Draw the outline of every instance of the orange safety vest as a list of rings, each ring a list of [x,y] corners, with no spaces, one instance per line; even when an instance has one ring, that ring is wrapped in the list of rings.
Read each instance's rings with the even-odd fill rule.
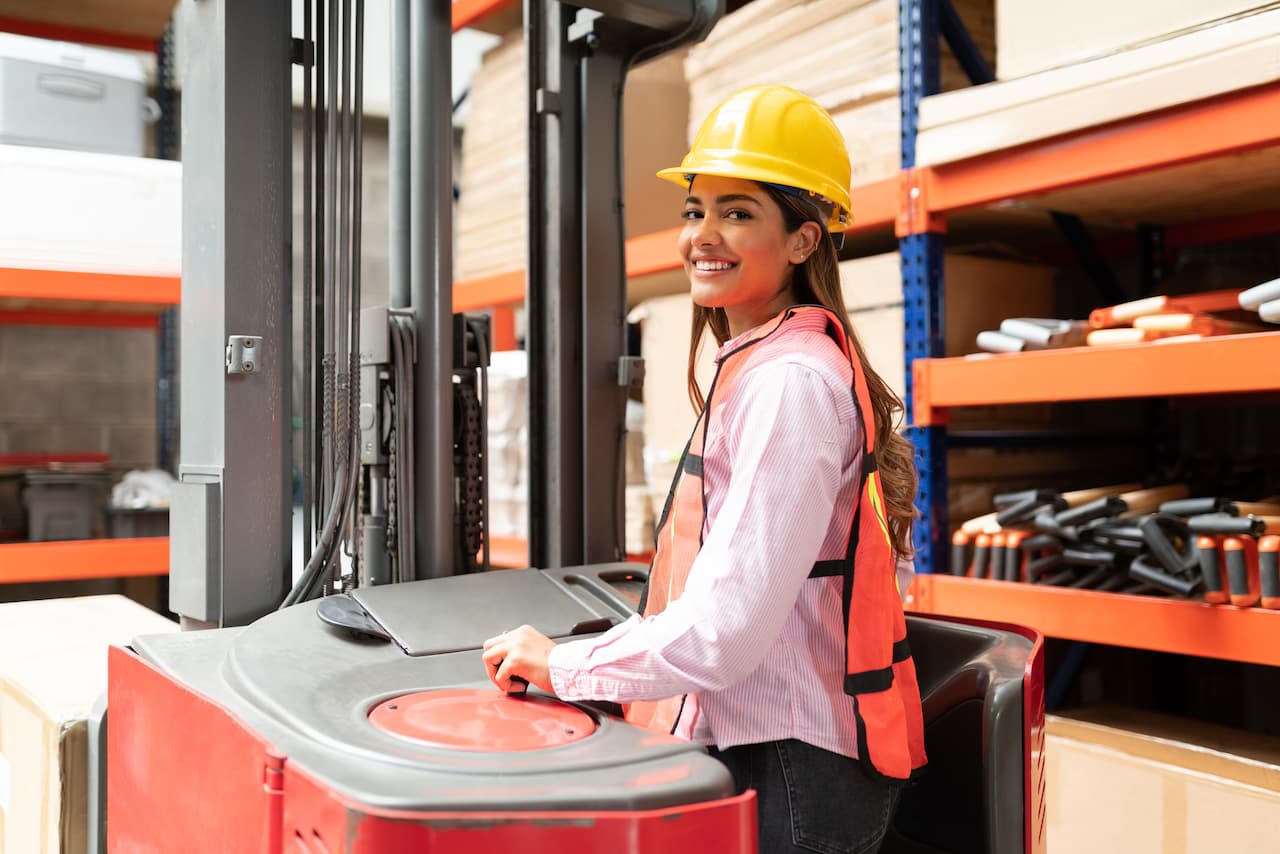
[[[767,338],[788,334],[788,320],[802,313],[821,312],[829,316],[827,330],[854,367],[852,389],[862,424],[863,447],[862,482],[851,524],[846,558],[817,562],[809,577],[842,576],[846,643],[846,674],[843,688],[854,704],[860,762],[872,773],[893,780],[909,780],[925,766],[922,708],[914,663],[907,643],[905,620],[896,579],[896,563],[884,511],[880,478],[874,459],[875,427],[866,379],[858,370],[842,325],[831,311],[819,306],[792,306],[761,327],[721,358],[703,410],[683,455],[658,527],[657,546],[640,609],[645,618],[659,613],[683,593],[690,569],[701,547],[706,507],[702,474],[705,431],[714,402],[730,398],[738,380],[753,364],[753,346]],[[630,703],[625,718],[636,725],[673,733],[685,698],[675,697],[664,700]]]

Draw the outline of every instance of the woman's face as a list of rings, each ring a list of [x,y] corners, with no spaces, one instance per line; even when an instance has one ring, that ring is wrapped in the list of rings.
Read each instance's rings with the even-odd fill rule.
[[[802,263],[815,246],[822,229],[815,223],[807,223],[794,233],[787,234],[781,210],[760,185],[749,180],[711,176],[696,176],[682,215],[685,221],[678,244],[690,282],[692,300],[701,307],[725,309],[732,336],[764,323],[793,302],[790,273],[792,265]]]

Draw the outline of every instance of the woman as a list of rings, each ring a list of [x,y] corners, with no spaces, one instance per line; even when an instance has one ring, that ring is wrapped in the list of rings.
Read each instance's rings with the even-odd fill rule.
[[[484,661],[497,687],[513,691],[517,677],[565,699],[629,703],[627,720],[703,743],[729,768],[740,791],[757,790],[761,851],[873,851],[879,848],[896,803],[897,787],[925,765],[920,704],[899,596],[910,567],[915,476],[910,445],[893,431],[903,404],[868,365],[843,308],[833,232],[842,233],[848,218],[850,163],[842,138],[824,109],[787,86],[757,86],[732,95],[708,117],[681,166],[658,174],[688,188],[679,243],[695,306],[688,384],[699,418],[663,514],[641,614],[593,639],[557,645],[526,625],[485,642]],[[694,379],[694,355],[707,328],[719,343],[716,378],[704,397]]]

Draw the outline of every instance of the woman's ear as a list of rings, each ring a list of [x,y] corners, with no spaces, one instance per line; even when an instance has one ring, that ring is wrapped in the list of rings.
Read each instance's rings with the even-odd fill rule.
[[[805,221],[791,236],[791,252],[788,260],[793,264],[801,264],[813,253],[822,237],[822,228],[818,223],[811,221]]]

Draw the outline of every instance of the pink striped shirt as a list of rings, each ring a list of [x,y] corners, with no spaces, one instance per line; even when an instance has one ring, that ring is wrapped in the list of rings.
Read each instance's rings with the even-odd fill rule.
[[[632,618],[596,638],[556,645],[549,658],[550,680],[562,699],[625,702],[688,694],[676,731],[687,739],[721,747],[793,738],[847,756],[857,756],[853,701],[841,690],[846,666],[840,578],[806,578],[816,560],[843,558],[860,479],[861,425],[850,390],[851,367],[824,330],[826,320],[816,313],[789,319],[786,332],[756,344],[767,358],[741,375],[731,399],[716,399],[706,437],[704,463],[707,514],[704,543],[690,571],[685,592],[657,616]],[[905,560],[898,565],[900,589],[905,590],[912,566]],[[737,338],[719,349],[717,360],[735,345]]]

